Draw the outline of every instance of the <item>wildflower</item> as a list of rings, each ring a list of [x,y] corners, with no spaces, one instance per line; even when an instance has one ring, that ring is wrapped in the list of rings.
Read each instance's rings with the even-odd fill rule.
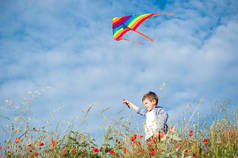
[[[68,151],[65,149],[63,149],[62,152],[65,153]]]
[[[138,152],[143,152],[143,150],[141,149],[139,149]]]
[[[135,141],[134,142],[136,145],[140,145],[140,142],[139,141]]]
[[[2,146],[0,146],[0,151],[2,148]]]
[[[31,144],[27,144],[28,148],[29,146],[29,151],[32,152],[32,151],[34,148],[35,147]]]
[[[232,131],[230,131],[232,130],[228,131],[228,136],[231,137],[232,135]]]
[[[33,130],[36,131],[38,129],[35,127],[33,127]]]
[[[164,133],[159,133],[159,138],[163,138],[164,137]]]
[[[178,145],[177,148],[181,149],[183,147],[180,145]]]
[[[125,154],[127,151],[127,150],[124,146],[123,150]]]
[[[193,158],[196,158],[196,154],[193,154]]]
[[[194,133],[189,133],[189,136],[192,136],[193,134]]]
[[[131,141],[134,141],[136,138],[137,137],[136,134],[131,137]]]
[[[188,130],[189,133],[192,133],[194,131],[192,130]]]
[[[73,155],[76,154],[76,149],[75,148],[71,150],[71,152]]]
[[[112,150],[109,151],[110,154],[114,154],[114,151]]]
[[[138,135],[139,138],[143,138],[143,135]]]
[[[37,156],[40,154],[37,152],[35,152],[34,155]]]
[[[22,146],[20,144],[18,148],[20,149],[18,150],[22,150]]]
[[[228,124],[225,120],[224,122],[225,126],[228,127],[230,126]]]
[[[121,144],[121,141],[116,139],[116,143],[119,144]]]
[[[174,127],[172,125],[170,128],[170,131],[173,131],[174,129]]]
[[[42,142],[39,142],[39,146],[44,146],[44,142],[40,141]]]
[[[151,147],[150,151],[154,151],[156,149],[152,148]]]
[[[203,143],[207,143],[209,141],[208,137],[207,139],[203,139],[202,141]]]
[[[20,143],[20,140],[17,136],[15,139],[15,143],[18,144]]]
[[[152,137],[152,139],[151,140],[155,143],[157,139],[156,137]]]
[[[56,143],[56,140],[52,141],[52,147],[55,147]]]
[[[169,134],[170,134],[174,131],[174,127],[172,125],[169,130]]]
[[[155,153],[152,151],[151,150],[150,155],[153,155]]]
[[[185,148],[184,153],[187,153],[189,151],[186,149]]]
[[[151,145],[150,141],[147,141],[147,145],[150,146]]]
[[[100,150],[96,148],[93,148],[93,151],[96,152],[100,152]]]
[[[122,146],[123,146],[124,143],[122,142],[124,141],[116,140],[116,143]]]

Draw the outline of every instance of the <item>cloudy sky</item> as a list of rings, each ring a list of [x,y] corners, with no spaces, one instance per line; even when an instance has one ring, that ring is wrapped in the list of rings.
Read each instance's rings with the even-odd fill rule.
[[[56,121],[71,120],[82,113],[81,110],[86,110],[90,104],[94,105],[88,117],[87,128],[91,131],[96,131],[103,122],[101,112],[102,108],[111,108],[105,112],[106,117],[113,118],[133,114],[137,120],[136,123],[140,124],[145,120],[138,116],[121,103],[123,97],[142,107],[141,98],[143,94],[151,90],[156,92],[160,98],[159,104],[168,111],[170,121],[175,121],[181,119],[181,114],[186,112],[187,105],[192,104],[192,111],[197,111],[209,116],[208,107],[218,103],[223,103],[226,99],[230,99],[229,109],[233,109],[237,106],[238,72],[238,0],[193,0],[189,1],[185,0],[168,1],[164,0],[117,0],[59,0],[0,0],[0,105],[5,106],[11,101],[20,106],[24,98],[31,100],[33,115],[31,116],[33,125],[40,120],[52,120],[50,113],[54,112]],[[112,34],[112,17],[149,13],[164,12],[172,13],[176,16],[163,15],[147,19],[137,30],[147,35],[153,39],[154,43],[134,32],[127,32],[124,37],[136,41],[142,41],[144,45],[123,41],[114,41]],[[18,116],[17,109],[12,115]],[[31,94],[38,97],[32,99]],[[1,110],[1,115],[4,115],[4,110]],[[118,115],[119,110],[125,110]]]

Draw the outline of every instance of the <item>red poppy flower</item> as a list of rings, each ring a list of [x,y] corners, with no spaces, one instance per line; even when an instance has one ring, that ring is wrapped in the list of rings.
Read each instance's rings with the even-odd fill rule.
[[[96,148],[93,148],[93,151],[96,152],[100,152],[100,150]]]
[[[193,134],[194,133],[189,133],[189,136],[192,136]]]
[[[143,152],[143,150],[141,149],[139,149],[138,152]]]
[[[138,135],[139,138],[143,138],[143,135]]]
[[[139,141],[135,141],[134,142],[136,145],[140,145],[140,142]]]
[[[178,145],[177,148],[181,149],[183,147],[180,145]]]
[[[0,146],[0,151],[2,148],[2,146]]]
[[[207,143],[209,141],[208,137],[207,139],[203,139],[202,141],[203,143]]]
[[[40,154],[37,152],[35,152],[34,155],[37,156]]]
[[[156,149],[152,148],[151,147],[150,151],[154,151]]]
[[[63,149],[62,152],[65,153],[68,151],[65,149]]]
[[[174,127],[172,125],[169,130],[169,134],[170,134],[174,131]]]
[[[44,142],[39,142],[39,146],[43,146],[44,144]]]
[[[229,137],[232,136],[232,131],[230,131],[232,130],[228,131],[228,135]]]
[[[123,150],[125,154],[127,151],[127,150],[124,146]]]
[[[150,141],[147,141],[147,145],[150,146],[151,145]]]
[[[109,151],[110,154],[114,154],[114,151],[112,150]]]
[[[192,133],[194,131],[192,130],[188,130],[189,133]]]
[[[170,131],[173,131],[174,127],[172,125],[170,128]]]
[[[152,139],[151,140],[155,143],[157,139],[156,137],[152,137]]]
[[[17,136],[15,139],[15,143],[18,144],[20,143],[20,140]]]
[[[150,155],[153,155],[155,153],[152,151],[151,150]]]
[[[163,138],[164,137],[164,133],[159,133],[159,138]]]
[[[131,141],[134,141],[135,140],[137,136],[135,135],[134,134],[131,138]]]
[[[185,148],[184,153],[187,153],[189,151],[186,149]]]
[[[55,147],[56,143],[56,140],[53,140],[52,143],[52,147]]]
[[[196,154],[193,154],[193,158],[196,158]]]

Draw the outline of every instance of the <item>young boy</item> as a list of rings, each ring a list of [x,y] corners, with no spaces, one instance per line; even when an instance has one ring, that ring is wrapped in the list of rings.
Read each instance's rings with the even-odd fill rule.
[[[144,95],[142,99],[142,101],[145,107],[145,109],[142,109],[135,105],[129,101],[124,99],[123,100],[122,102],[136,111],[137,113],[146,117],[145,132],[145,138],[146,140],[150,140],[152,138],[159,138],[159,134],[162,133],[167,133],[168,126],[167,125],[168,114],[167,113],[162,107],[158,106],[157,107],[158,102],[158,98],[156,94],[154,92],[150,91]]]

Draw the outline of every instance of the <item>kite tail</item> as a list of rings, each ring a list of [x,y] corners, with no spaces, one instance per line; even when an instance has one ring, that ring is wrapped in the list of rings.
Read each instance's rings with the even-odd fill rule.
[[[130,29],[133,31],[137,33],[150,40],[153,42],[155,41],[153,40],[149,37],[145,35],[138,31]]]
[[[132,29],[128,27],[127,26],[128,29],[135,32],[148,39],[152,41],[153,42],[155,41],[153,40],[149,37],[138,31]]]
[[[164,13],[160,13],[156,14],[156,13],[152,16],[157,16],[163,14],[167,14],[173,16],[174,16],[174,14],[163,12]]]
[[[144,43],[137,41],[133,41],[123,38],[119,38],[119,40],[123,40],[130,41],[134,43],[144,44]]]

